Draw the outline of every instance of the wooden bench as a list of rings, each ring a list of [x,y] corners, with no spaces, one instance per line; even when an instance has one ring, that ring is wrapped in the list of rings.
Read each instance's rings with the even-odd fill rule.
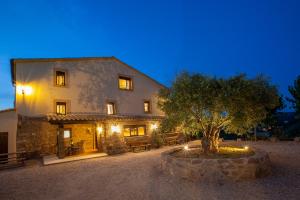
[[[167,145],[174,145],[179,144],[178,137],[179,133],[166,133],[164,137],[164,143]]]
[[[6,169],[18,167],[26,165],[25,164],[25,160],[27,159],[27,155],[26,152],[15,152],[17,153],[12,153],[0,154],[0,169]]]
[[[132,152],[136,152],[150,150],[151,146],[151,145],[150,141],[148,137],[142,137],[136,136],[138,137],[126,138],[125,140],[127,145],[130,149]]]

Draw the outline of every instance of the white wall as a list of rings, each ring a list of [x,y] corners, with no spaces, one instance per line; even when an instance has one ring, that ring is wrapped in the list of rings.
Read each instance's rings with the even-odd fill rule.
[[[106,113],[106,102],[111,100],[116,102],[117,114],[144,115],[164,115],[157,107],[157,93],[162,86],[133,69],[123,64],[112,59],[113,60],[91,60],[69,61],[41,62],[24,62],[16,63],[16,84],[29,85],[33,88],[33,93],[29,96],[16,94],[16,108],[18,113],[27,116],[36,116],[43,115],[54,112],[54,100],[70,100],[71,112],[89,112]],[[69,83],[67,87],[63,88],[54,86],[54,69],[61,69],[68,70]],[[133,91],[123,91],[118,88],[118,75],[123,75],[132,77],[133,81]],[[144,114],[143,105],[144,100],[150,100],[152,108],[151,114]]]
[[[0,111],[0,132],[8,132],[8,153],[11,153],[16,152],[16,140],[17,128],[17,124],[18,118],[16,113],[13,109],[12,111]]]

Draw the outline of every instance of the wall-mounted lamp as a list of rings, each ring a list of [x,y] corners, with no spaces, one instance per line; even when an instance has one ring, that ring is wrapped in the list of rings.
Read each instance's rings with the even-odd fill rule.
[[[120,133],[121,131],[119,126],[117,125],[112,125],[111,128],[112,133]]]
[[[103,132],[103,128],[100,126],[98,126],[97,129],[98,134],[101,134]]]
[[[23,85],[18,85],[17,84],[16,89],[17,94],[22,95],[31,95],[33,92],[33,90],[31,86],[25,85],[27,86]]]
[[[152,130],[156,130],[158,127],[159,126],[155,123],[153,124],[151,124],[151,128]]]

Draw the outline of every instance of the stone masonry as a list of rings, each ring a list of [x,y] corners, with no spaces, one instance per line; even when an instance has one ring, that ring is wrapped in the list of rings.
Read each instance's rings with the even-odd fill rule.
[[[53,154],[56,153],[57,135],[57,130],[58,126],[50,124],[45,118],[39,118],[25,117],[19,116],[18,119],[17,137],[16,141],[17,145],[17,152],[24,151],[28,152],[32,155],[40,156],[41,155]]]
[[[235,181],[248,179],[252,179],[265,176],[270,173],[270,161],[269,157],[267,153],[259,150],[254,150],[255,154],[249,157],[235,158],[212,159],[192,158],[177,158],[171,154],[182,149],[182,147],[178,147],[162,153],[161,156],[161,166],[163,171],[170,175],[188,179],[191,180],[198,181],[215,182],[227,180],[233,180]]]

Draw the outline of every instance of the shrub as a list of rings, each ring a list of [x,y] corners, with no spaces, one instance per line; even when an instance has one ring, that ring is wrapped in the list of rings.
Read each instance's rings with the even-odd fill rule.
[[[127,148],[126,144],[121,139],[118,135],[114,133],[113,135],[112,135],[108,138],[107,139],[105,146],[106,147],[106,151],[108,155],[112,155],[124,153],[128,151]]]
[[[161,148],[159,147],[163,146],[163,139],[162,134],[156,131],[153,131],[151,137],[151,146],[154,148]]]

